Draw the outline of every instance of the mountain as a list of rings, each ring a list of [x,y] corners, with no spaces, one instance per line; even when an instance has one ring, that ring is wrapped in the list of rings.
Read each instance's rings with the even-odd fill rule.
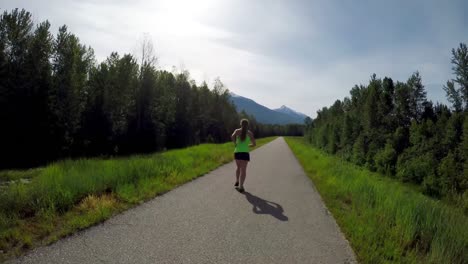
[[[281,107],[277,109],[273,109],[274,111],[286,114],[290,116],[296,120],[300,120],[299,123],[303,123],[304,119],[308,116],[304,114],[296,111],[284,105],[281,106]]]
[[[305,119],[306,115],[297,112],[285,106],[275,110],[270,109],[256,102],[251,99],[244,97],[231,93],[231,100],[236,107],[238,112],[245,111],[248,115],[253,115],[258,122],[265,124],[289,124],[296,123],[303,124]]]

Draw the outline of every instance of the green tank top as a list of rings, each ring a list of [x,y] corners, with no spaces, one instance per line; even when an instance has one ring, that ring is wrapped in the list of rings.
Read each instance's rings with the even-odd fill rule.
[[[244,141],[241,141],[241,140],[240,136],[237,136],[236,141],[235,153],[242,152],[249,152],[250,137],[247,134],[246,137]]]

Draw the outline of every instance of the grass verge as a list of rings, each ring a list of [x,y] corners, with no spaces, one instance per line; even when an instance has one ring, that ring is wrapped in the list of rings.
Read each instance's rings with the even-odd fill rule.
[[[63,237],[107,219],[113,215],[151,198],[168,191],[186,182],[205,174],[221,165],[233,160],[233,143],[221,144],[204,144],[183,149],[174,150],[147,155],[137,155],[125,158],[65,160],[54,163],[39,170],[17,171],[9,171],[3,174],[16,180],[0,191],[0,261],[19,255],[31,248],[51,243]],[[257,147],[266,144],[276,137],[272,137],[257,140]],[[22,177],[31,179],[27,182],[19,181]],[[35,176],[30,176],[33,171]]]
[[[324,201],[348,239],[357,255],[360,262],[365,263],[442,263],[461,264],[468,263],[468,219],[462,211],[425,196],[397,181],[366,170],[316,149],[301,138],[286,138],[287,142],[308,175],[313,181]]]
[[[38,175],[42,169],[43,168],[33,168],[35,169],[19,170],[8,170],[0,171],[0,184],[6,182],[13,181],[17,181],[21,179],[25,180],[29,180]]]

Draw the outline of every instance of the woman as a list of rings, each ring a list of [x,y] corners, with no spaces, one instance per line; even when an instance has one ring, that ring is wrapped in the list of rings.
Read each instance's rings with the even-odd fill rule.
[[[240,125],[241,123],[241,128],[235,130],[232,135],[231,138],[235,145],[234,157],[237,165],[235,187],[238,187],[239,192],[244,192],[244,183],[246,176],[246,171],[247,165],[250,160],[249,147],[252,147],[256,146],[256,142],[252,132],[248,129],[249,123],[247,119],[242,119]]]

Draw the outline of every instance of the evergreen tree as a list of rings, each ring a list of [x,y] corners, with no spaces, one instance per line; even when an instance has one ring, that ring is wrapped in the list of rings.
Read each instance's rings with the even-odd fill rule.
[[[424,110],[424,104],[426,101],[426,92],[422,83],[421,77],[418,72],[416,72],[408,79],[407,84],[410,92],[409,97],[409,112],[411,119],[415,119],[419,122],[422,118],[422,114]]]
[[[463,108],[463,100],[461,92],[455,88],[455,82],[453,81],[447,81],[446,86],[443,87],[447,95],[447,100],[451,103],[454,110],[458,112],[462,110]]]
[[[465,110],[468,109],[468,49],[466,43],[460,43],[459,47],[456,50],[452,48],[452,59],[451,61],[453,65],[452,69],[455,75],[453,82],[457,83],[461,87],[457,90],[463,100],[464,104]]]
[[[94,63],[94,54],[92,49],[80,44],[79,39],[74,35],[69,33],[66,26],[61,26],[54,44],[54,54],[52,60],[52,67],[53,73],[52,86],[49,93],[49,105],[52,116],[53,125],[52,130],[53,136],[56,140],[55,145],[57,152],[63,155],[72,155],[72,146],[76,143],[75,140],[76,133],[80,127],[81,115],[84,109],[85,96],[88,90],[87,83],[90,70]]]
[[[1,159],[7,164],[13,164],[18,167],[27,164],[37,164],[46,160],[48,156],[46,150],[48,146],[48,120],[47,97],[51,75],[49,61],[51,54],[51,36],[49,32],[50,24],[46,22],[42,23],[33,31],[32,15],[24,10],[15,9],[10,13],[4,12],[0,19],[0,115],[2,122],[2,127],[0,131]]]

